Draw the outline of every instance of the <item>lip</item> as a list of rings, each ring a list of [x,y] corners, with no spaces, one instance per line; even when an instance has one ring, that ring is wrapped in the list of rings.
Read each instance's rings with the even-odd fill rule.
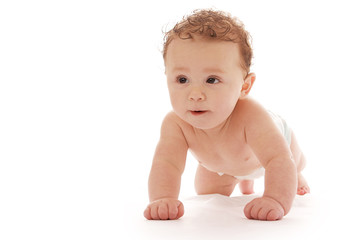
[[[193,110],[195,111],[190,110],[190,113],[195,116],[199,116],[204,114],[208,112],[209,111],[203,110]]]

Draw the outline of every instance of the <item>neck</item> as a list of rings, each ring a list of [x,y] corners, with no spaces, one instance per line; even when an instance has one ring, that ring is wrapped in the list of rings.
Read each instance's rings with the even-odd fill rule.
[[[223,134],[225,132],[229,125],[230,119],[231,118],[230,115],[227,119],[220,124],[213,128],[207,129],[203,129],[195,128],[194,126],[194,131],[200,133],[204,134],[211,138],[217,138]]]

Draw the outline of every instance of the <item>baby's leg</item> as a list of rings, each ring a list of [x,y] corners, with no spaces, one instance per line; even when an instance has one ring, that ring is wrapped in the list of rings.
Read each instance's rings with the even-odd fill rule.
[[[249,194],[253,194],[254,192],[254,180],[240,180],[239,183],[240,191],[244,194],[248,195]]]
[[[295,164],[296,164],[297,170],[298,179],[297,194],[299,195],[303,195],[310,192],[310,189],[305,179],[302,175],[301,172],[304,168],[306,164],[306,160],[299,146],[295,136],[293,132],[292,131],[292,136],[290,148],[292,152]]]
[[[204,166],[199,165],[197,171],[195,179],[195,189],[197,193],[197,194],[201,195],[206,194],[219,194],[229,196],[231,195],[233,191],[235,186],[238,182],[237,179],[232,176],[226,175],[227,174],[220,176],[216,173],[210,171],[203,167]]]

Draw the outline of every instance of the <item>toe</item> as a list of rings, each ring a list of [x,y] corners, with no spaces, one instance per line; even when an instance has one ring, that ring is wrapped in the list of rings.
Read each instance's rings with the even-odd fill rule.
[[[300,195],[304,195],[308,193],[310,193],[310,189],[308,187],[304,186],[299,188],[298,187],[297,194]]]

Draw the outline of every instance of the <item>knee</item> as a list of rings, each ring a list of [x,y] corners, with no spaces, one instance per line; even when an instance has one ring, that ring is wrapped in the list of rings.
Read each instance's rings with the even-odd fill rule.
[[[242,193],[246,195],[251,194],[255,193],[254,192],[254,180],[242,180],[241,182],[240,180],[239,186]]]
[[[196,193],[199,195],[212,194],[222,194],[220,195],[230,196],[234,190],[235,184],[230,184],[219,186],[209,186],[211,185],[205,186],[206,185],[199,186],[197,183],[195,186]]]
[[[303,153],[301,152],[299,159],[299,161],[297,165],[297,172],[300,172],[305,168],[306,164],[306,159]]]

